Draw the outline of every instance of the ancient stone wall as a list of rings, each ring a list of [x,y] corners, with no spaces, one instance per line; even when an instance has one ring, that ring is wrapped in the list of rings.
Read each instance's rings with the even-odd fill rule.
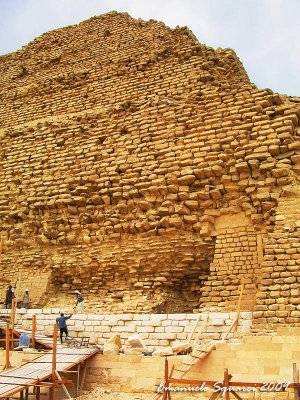
[[[155,347],[159,347],[172,346],[175,341],[187,342],[193,330],[196,329],[192,339],[194,341],[202,325],[202,321],[208,319],[201,335],[201,339],[208,339],[219,340],[228,330],[236,316],[236,312],[216,312],[214,313],[203,313],[200,317],[200,322],[195,326],[199,314],[117,314],[74,314],[68,322],[69,331],[71,336],[77,338],[88,336],[92,344],[97,344],[102,345],[110,338],[114,335],[119,335],[123,346],[128,347],[128,337],[137,332],[144,341],[146,346]],[[25,309],[18,309],[16,313],[16,324],[21,325],[25,329],[31,330],[32,326],[32,315],[36,315],[37,331],[42,334],[52,336],[53,334],[53,326],[57,317],[62,309],[30,309],[26,311]],[[242,312],[235,335],[240,336],[249,333],[252,322],[252,312]],[[9,310],[0,310],[0,319],[9,315]],[[234,333],[230,332],[227,338],[232,338]],[[66,309],[62,310],[67,313]]]
[[[265,246],[265,253],[262,265],[261,283],[257,296],[254,315],[254,327],[267,325],[270,326],[278,324],[291,324],[296,326],[300,326],[299,315],[300,317],[300,259],[300,217],[299,213],[300,197],[300,188],[298,185],[285,188],[280,199],[276,214],[276,228],[273,233],[268,236],[268,240]]]
[[[238,286],[244,276],[246,282],[244,309],[252,309],[261,270],[260,261],[266,236],[274,231],[275,211],[282,187],[297,180],[299,164],[298,118],[300,114],[297,99],[275,94],[270,89],[260,90],[251,84],[242,65],[231,49],[215,50],[200,44],[187,28],[171,30],[161,23],[135,20],[126,14],[110,13],[73,26],[47,33],[15,53],[0,57],[0,190],[1,235],[4,239],[4,250],[1,259],[1,276],[9,281],[18,278],[18,285],[32,286],[32,275],[44,283],[42,289],[33,293],[35,304],[72,302],[74,289],[82,289],[90,309],[106,312],[126,310],[132,312],[187,312],[203,306],[232,309],[238,296]]]
[[[251,397],[261,398],[266,397],[275,396],[274,385],[279,389],[282,384],[287,383],[288,390],[280,392],[277,396],[284,400],[288,400],[293,397],[293,390],[289,384],[293,379],[293,363],[297,363],[300,349],[299,328],[281,328],[276,336],[245,336],[242,343],[216,343],[216,350],[209,353],[206,357],[196,364],[185,374],[184,379],[197,381],[205,379],[207,392],[173,393],[173,397],[180,399],[206,399],[213,395],[214,388],[207,381],[223,381],[224,367],[228,368],[228,372],[233,375],[234,382],[266,382],[265,388],[268,393],[262,394],[260,388],[251,387]],[[164,379],[164,357],[142,357],[125,355],[97,355],[89,361],[85,388],[90,389],[101,386],[115,390],[126,392],[148,391],[153,392]],[[174,364],[177,369],[185,356],[168,357],[170,370]],[[248,397],[247,393],[243,392],[243,397]],[[277,382],[280,375],[281,381]]]

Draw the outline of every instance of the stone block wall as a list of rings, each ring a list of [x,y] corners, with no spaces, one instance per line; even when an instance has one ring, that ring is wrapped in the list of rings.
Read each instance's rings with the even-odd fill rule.
[[[43,281],[41,293],[32,293],[36,305],[70,304],[75,289],[83,290],[89,310],[104,312],[191,312],[204,305],[231,309],[236,301],[236,284],[245,276],[245,294],[249,300],[243,307],[251,311],[256,287],[256,279],[260,274],[260,263],[255,248],[255,236],[262,237],[274,231],[275,211],[282,188],[299,178],[299,100],[258,88],[250,82],[242,65],[231,49],[213,49],[200,44],[187,28],[171,30],[161,23],[135,20],[126,14],[109,13],[74,26],[46,33],[15,53],[0,57],[0,227],[4,244],[0,271],[3,294],[6,285],[22,275],[17,285],[32,288],[32,275]],[[244,222],[236,227],[220,228],[220,219],[229,218]]]
[[[162,347],[171,345],[177,340],[181,342],[187,342],[194,327],[199,314],[74,314],[68,323],[70,335],[79,338],[85,336],[89,336],[92,343],[103,345],[106,340],[114,335],[119,334],[123,345],[128,345],[127,341],[128,337],[138,332],[144,341],[146,346],[155,347]],[[36,310],[32,309],[27,311],[23,310],[18,310],[16,317],[16,323],[21,325],[26,329],[31,329],[32,315],[35,314],[37,322],[37,331],[42,334],[52,335],[56,318],[59,314],[60,309],[52,309]],[[236,315],[236,312],[210,313],[207,325],[203,333],[202,338],[220,339],[222,335],[227,331]],[[252,312],[242,312],[238,327],[238,334],[245,334],[249,332],[252,322]],[[8,310],[0,310],[0,317],[8,314]],[[197,328],[196,333],[198,331],[205,314],[203,314]]]
[[[118,239],[99,241],[94,243],[71,246],[63,246],[58,243],[50,248],[44,245],[28,249],[24,248],[2,254],[1,259],[5,276],[17,285],[18,299],[27,287],[34,305],[55,304],[60,307],[73,306],[75,299],[74,290],[79,288],[85,297],[87,310],[102,312],[121,312],[125,310],[129,312],[188,312],[199,307],[200,288],[209,274],[209,265],[213,258],[214,250],[214,239],[206,240],[184,231],[180,234],[171,231],[168,235],[157,236],[135,235],[134,237],[125,235]],[[2,295],[4,300],[7,283],[2,282]],[[13,262],[14,270],[8,268]]]
[[[254,322],[256,326],[266,325],[271,326],[279,323],[297,326],[300,326],[299,318],[300,314],[300,217],[299,209],[300,201],[300,189],[298,185],[294,185],[285,189],[280,200],[276,215],[276,229],[273,233],[269,235],[268,240],[265,246],[265,254],[262,265],[262,277],[261,282],[257,296],[254,315]]]
[[[105,387],[113,391],[136,393],[140,392],[145,394],[145,396],[150,396],[160,383],[161,378],[164,374],[164,357],[142,357],[135,355],[109,355],[105,356],[101,355],[96,355],[88,364],[86,379],[84,387],[85,390],[92,390],[101,386]],[[179,365],[182,356],[176,356],[176,361]]]
[[[298,358],[300,349],[299,332],[298,327],[290,330],[283,330],[279,329],[277,334],[272,336],[245,336],[242,343],[229,343],[217,344],[216,351],[212,351],[208,357],[201,362],[195,365],[191,371],[187,374],[186,379],[199,379],[216,380],[222,380],[224,375],[224,369],[228,367],[228,372],[233,375],[232,381],[241,382],[264,382],[268,383],[277,382],[281,383],[286,382],[288,383],[293,381],[293,363],[298,363]],[[265,390],[267,393],[263,393],[258,390],[255,393],[255,397],[259,396],[263,397],[274,396],[274,391]],[[283,399],[288,399],[293,396],[293,389],[288,393],[280,393]]]
[[[242,283],[244,283],[244,289],[241,305],[242,309],[249,310],[253,308],[260,278],[262,255],[259,251],[259,247],[258,242],[262,242],[262,235],[255,233],[252,227],[230,227],[230,226],[216,237],[216,241],[214,259],[210,266],[210,273],[201,290],[202,294],[200,302],[202,308],[235,310],[236,309]]]
[[[19,51],[0,58],[3,107],[0,116],[0,126],[5,127],[22,124],[37,120],[43,120],[63,114],[74,114],[79,115],[98,106],[112,108],[120,114],[129,109],[135,111],[141,103],[167,96],[170,91],[180,101],[187,93],[192,98],[198,95],[198,88],[208,82],[222,79],[226,70],[226,78],[236,82],[249,82],[247,75],[236,55],[231,49],[217,50],[201,45],[187,28],[171,30],[162,23],[154,21],[147,22],[133,19],[128,14],[112,12],[86,21],[80,24],[44,34]],[[171,114],[165,118],[171,124]],[[176,80],[172,80],[172,75],[176,76]],[[214,60],[215,55],[220,59]]]
[[[211,381],[222,381],[224,376],[224,369],[227,368],[232,377],[232,382],[266,382],[265,392],[261,392],[258,387],[249,393],[237,393],[246,398],[280,396],[280,399],[287,400],[293,397],[293,390],[289,389],[284,392],[277,393],[272,390],[272,383],[289,383],[293,381],[293,363],[298,363],[300,350],[299,331],[293,330],[280,330],[277,335],[269,336],[246,336],[241,343],[223,343],[216,344],[216,350],[212,351],[206,358],[200,361],[185,375],[184,379]],[[146,397],[157,388],[160,383],[164,381],[164,357],[144,357],[123,355],[115,356],[96,355],[88,364],[88,371],[85,389],[90,390],[99,386],[109,388],[114,391],[133,392],[144,392]],[[203,399],[212,396],[214,388],[210,384],[206,384],[207,392],[173,393],[174,397],[180,399],[193,398]],[[179,366],[185,356],[168,357],[170,370],[172,365]],[[187,387],[179,384],[175,386]]]

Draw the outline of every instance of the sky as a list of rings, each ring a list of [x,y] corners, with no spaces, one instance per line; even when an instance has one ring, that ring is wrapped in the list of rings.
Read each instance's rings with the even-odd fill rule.
[[[201,43],[214,48],[232,48],[241,60],[252,82],[260,88],[269,88],[276,92],[300,97],[300,0],[0,0],[0,56],[17,50],[43,33],[61,27],[76,24],[95,15],[99,15],[113,10],[123,12],[128,12],[132,17],[146,20],[153,19],[162,21],[172,28],[178,26],[187,26],[195,35]]]

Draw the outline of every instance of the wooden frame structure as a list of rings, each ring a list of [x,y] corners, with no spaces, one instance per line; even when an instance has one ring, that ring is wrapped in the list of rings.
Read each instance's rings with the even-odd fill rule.
[[[72,380],[62,378],[60,373],[76,373],[76,394],[83,387],[86,374],[87,365],[86,360],[99,352],[98,347],[81,349],[75,348],[73,349],[57,344],[58,332],[58,325],[54,324],[52,343],[51,342],[52,351],[16,369],[9,369],[10,365],[9,361],[11,334],[11,330],[8,322],[5,326],[6,330],[6,366],[7,370],[0,374],[0,400],[8,400],[18,395],[20,400],[28,400],[29,396],[29,388],[32,387],[36,400],[40,400],[42,395],[41,390],[42,387],[49,389],[49,400],[57,400],[56,393],[58,385],[61,385],[68,398],[72,399],[65,385],[73,384]],[[80,366],[85,364],[81,375]]]
[[[239,382],[231,381],[232,377],[229,373],[227,368],[225,368],[222,382],[222,386],[224,389],[224,396],[221,391],[212,393],[208,400],[216,400],[219,396],[226,400],[230,400],[231,395],[238,400],[242,400],[241,395],[229,389],[233,387],[246,388],[260,388],[264,387],[267,383],[257,382]],[[173,384],[186,385],[194,385],[200,387],[203,385],[212,386],[222,381],[199,380],[187,379],[172,378],[174,367],[173,366],[169,375],[169,371],[168,360],[166,356],[165,361],[165,373],[164,392],[157,395],[156,398],[162,397],[163,400],[171,400],[171,392],[172,390],[170,386]],[[294,400],[300,400],[300,394],[299,371],[295,363],[293,363],[293,382],[287,384],[287,388],[282,386],[280,390],[276,390],[275,393],[286,391],[288,389],[294,389]]]

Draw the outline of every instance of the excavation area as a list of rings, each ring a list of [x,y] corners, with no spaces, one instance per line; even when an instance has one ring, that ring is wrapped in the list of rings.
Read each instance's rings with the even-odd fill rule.
[[[299,359],[300,349],[299,328],[280,327],[276,330],[258,331],[253,327],[252,313],[242,311],[183,314],[74,314],[68,320],[68,337],[63,336],[61,344],[56,318],[60,316],[59,309],[0,310],[0,329],[2,348],[0,355],[0,364],[3,369],[0,375],[0,399],[53,399],[60,400],[74,398],[82,400],[111,399],[179,399],[186,398],[213,399],[226,396],[245,399],[289,399],[297,396],[299,391],[297,363]]]

